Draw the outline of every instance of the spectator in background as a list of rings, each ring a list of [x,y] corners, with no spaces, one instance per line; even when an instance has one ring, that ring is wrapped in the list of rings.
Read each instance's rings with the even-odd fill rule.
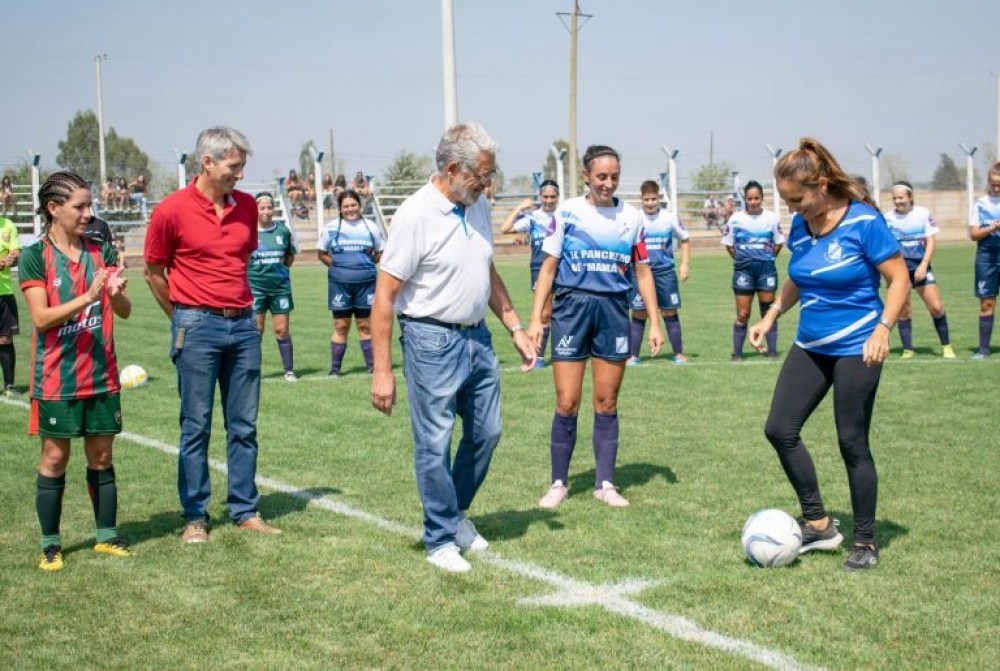
[[[116,249],[117,266],[121,269],[125,268],[124,262],[123,243],[123,239],[116,239],[107,221],[96,216],[92,215],[89,220],[85,231],[84,236],[88,241],[102,248],[106,244],[110,244]]]
[[[285,182],[285,189],[289,199],[293,207],[301,204],[304,194],[302,183],[295,170],[291,169]]]
[[[336,178],[334,182],[334,201],[339,200],[340,195],[347,189],[347,185],[345,176],[341,173],[339,173]]]
[[[361,170],[358,171],[353,181],[352,189],[364,199],[370,197],[371,193],[369,182]]]
[[[735,197],[730,194],[719,208],[716,219],[716,223],[721,233],[727,225],[729,220],[736,211],[736,204]]]
[[[127,209],[130,197],[130,193],[127,181],[124,177],[118,177],[116,184],[116,198],[115,209],[122,211]]]
[[[316,180],[314,171],[310,171],[303,183],[303,187],[304,197],[307,204],[312,203],[315,198],[315,184]]]
[[[140,174],[128,185],[130,190],[130,199],[133,205],[140,207],[145,199],[146,185],[145,175]]]
[[[17,208],[16,197],[14,193],[12,182],[10,177],[5,175],[0,183],[0,204],[2,204],[2,214],[5,218],[10,211],[12,217],[17,215]]]
[[[718,212],[720,205],[714,194],[710,194],[708,198],[704,201],[703,208],[703,217],[705,221],[705,225],[706,231],[716,227]]]
[[[334,193],[334,181],[332,175],[328,172],[323,175],[322,188],[323,204],[324,210],[332,209],[337,196]]]
[[[113,178],[108,177],[102,186],[101,191],[101,202],[104,209],[111,210],[115,207],[116,197],[116,192],[115,183]]]

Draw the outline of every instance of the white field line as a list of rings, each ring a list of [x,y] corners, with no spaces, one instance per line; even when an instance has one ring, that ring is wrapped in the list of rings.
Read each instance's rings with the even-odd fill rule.
[[[646,607],[627,597],[659,584],[655,581],[633,579],[610,585],[595,584],[577,580],[534,564],[507,559],[492,550],[475,555],[479,561],[528,579],[547,584],[556,590],[553,594],[519,599],[522,605],[560,607],[597,606],[611,613],[632,619],[677,639],[702,645],[753,661],[773,669],[792,671],[811,669],[786,654],[708,630],[683,617]],[[318,496],[287,483],[258,475],[256,481],[259,486],[284,493],[321,509],[375,526],[386,531],[418,540],[422,534],[420,529],[387,519],[325,496]],[[129,432],[123,432],[119,438],[175,456],[179,453],[178,448],[158,440]],[[209,459],[211,468],[221,473],[227,473],[226,463]],[[28,409],[28,403],[0,398],[4,404]]]

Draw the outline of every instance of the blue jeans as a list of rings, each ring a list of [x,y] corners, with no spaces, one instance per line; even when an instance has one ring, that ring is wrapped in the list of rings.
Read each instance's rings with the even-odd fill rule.
[[[255,482],[257,455],[256,423],[259,403],[261,358],[260,339],[252,313],[232,320],[195,309],[175,308],[172,321],[171,357],[177,369],[180,401],[180,442],[178,468],[178,489],[184,517],[187,521],[208,519],[208,505],[211,493],[208,458],[215,390],[218,381],[227,436],[228,509],[231,519],[238,523],[257,513],[259,495]]]
[[[424,511],[424,528],[423,541],[428,551],[454,542],[460,512],[468,509],[485,478],[501,433],[500,407],[499,364],[492,347],[491,335],[485,325],[461,330],[401,319],[401,340],[415,450],[414,457],[417,485]],[[462,419],[462,435],[453,462],[451,458],[451,444],[456,415]]]

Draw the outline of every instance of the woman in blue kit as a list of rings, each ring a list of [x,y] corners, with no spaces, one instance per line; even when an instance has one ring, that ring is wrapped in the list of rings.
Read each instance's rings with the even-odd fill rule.
[[[538,504],[544,508],[555,508],[566,498],[569,466],[576,440],[577,421],[587,360],[592,362],[594,420],[593,443],[596,462],[595,498],[612,507],[629,506],[613,485],[619,435],[617,399],[629,353],[628,293],[631,286],[629,268],[636,274],[640,294],[649,312],[658,315],[655,286],[644,241],[643,215],[636,208],[614,197],[620,178],[620,158],[615,150],[606,146],[590,146],[583,157],[583,177],[588,186],[587,195],[565,201],[543,243],[544,259],[536,283],[529,335],[537,345],[542,338],[542,312],[550,294],[554,292],[551,323],[552,357],[557,402],[551,432],[552,486]],[[649,339],[652,355],[657,356],[664,340],[657,320],[652,320]]]
[[[330,344],[331,366],[329,372],[330,377],[339,377],[346,348],[352,317],[356,320],[359,340],[368,373],[372,372],[373,363],[371,343],[370,317],[377,275],[376,265],[380,259],[384,243],[378,225],[363,218],[361,212],[361,196],[354,190],[345,190],[338,197],[339,216],[337,220],[330,222],[320,234],[317,245],[317,256],[328,268],[328,306],[334,317],[334,329]]]
[[[539,271],[546,255],[542,250],[542,244],[549,229],[554,227],[557,207],[559,203],[559,186],[554,180],[546,180],[541,183],[539,190],[540,207],[536,207],[535,202],[529,198],[520,203],[508,216],[501,227],[501,233],[528,233],[531,249],[530,269],[531,277],[531,290],[535,290]],[[551,296],[546,303],[541,316],[542,334],[534,364],[534,368],[544,368],[544,354],[549,337],[552,303]]]
[[[819,141],[803,137],[797,149],[782,157],[775,169],[777,187],[793,216],[788,242],[790,252],[789,277],[764,318],[750,329],[750,343],[759,351],[765,351],[765,338],[781,314],[800,301],[800,317],[797,335],[778,377],[765,430],[802,507],[802,552],[837,549],[844,539],[824,507],[813,462],[801,438],[801,428],[832,387],[834,395],[834,415],[841,454],[846,466],[854,516],[854,542],[844,566],[848,571],[874,568],[880,556],[874,532],[878,479],[869,444],[869,431],[882,365],[889,353],[889,336],[909,291],[909,275],[898,244],[880,212]],[[879,296],[880,275],[888,284],[885,304]]]

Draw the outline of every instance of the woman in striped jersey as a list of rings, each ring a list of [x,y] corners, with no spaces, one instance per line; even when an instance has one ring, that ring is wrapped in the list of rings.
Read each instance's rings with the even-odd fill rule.
[[[49,571],[63,569],[60,529],[61,508],[72,438],[83,437],[87,464],[86,478],[96,520],[96,552],[120,557],[132,554],[116,528],[117,490],[112,459],[113,436],[121,432],[120,388],[113,336],[113,315],[126,319],[132,310],[113,246],[106,242],[101,248],[84,237],[91,214],[91,194],[86,182],[73,172],[58,172],[49,177],[39,191],[39,214],[46,218],[45,231],[40,241],[24,250],[19,265],[19,280],[34,326],[34,351],[30,386],[31,408],[28,434],[41,436],[41,454],[36,483],[36,509],[41,528],[43,554],[38,568]]]

